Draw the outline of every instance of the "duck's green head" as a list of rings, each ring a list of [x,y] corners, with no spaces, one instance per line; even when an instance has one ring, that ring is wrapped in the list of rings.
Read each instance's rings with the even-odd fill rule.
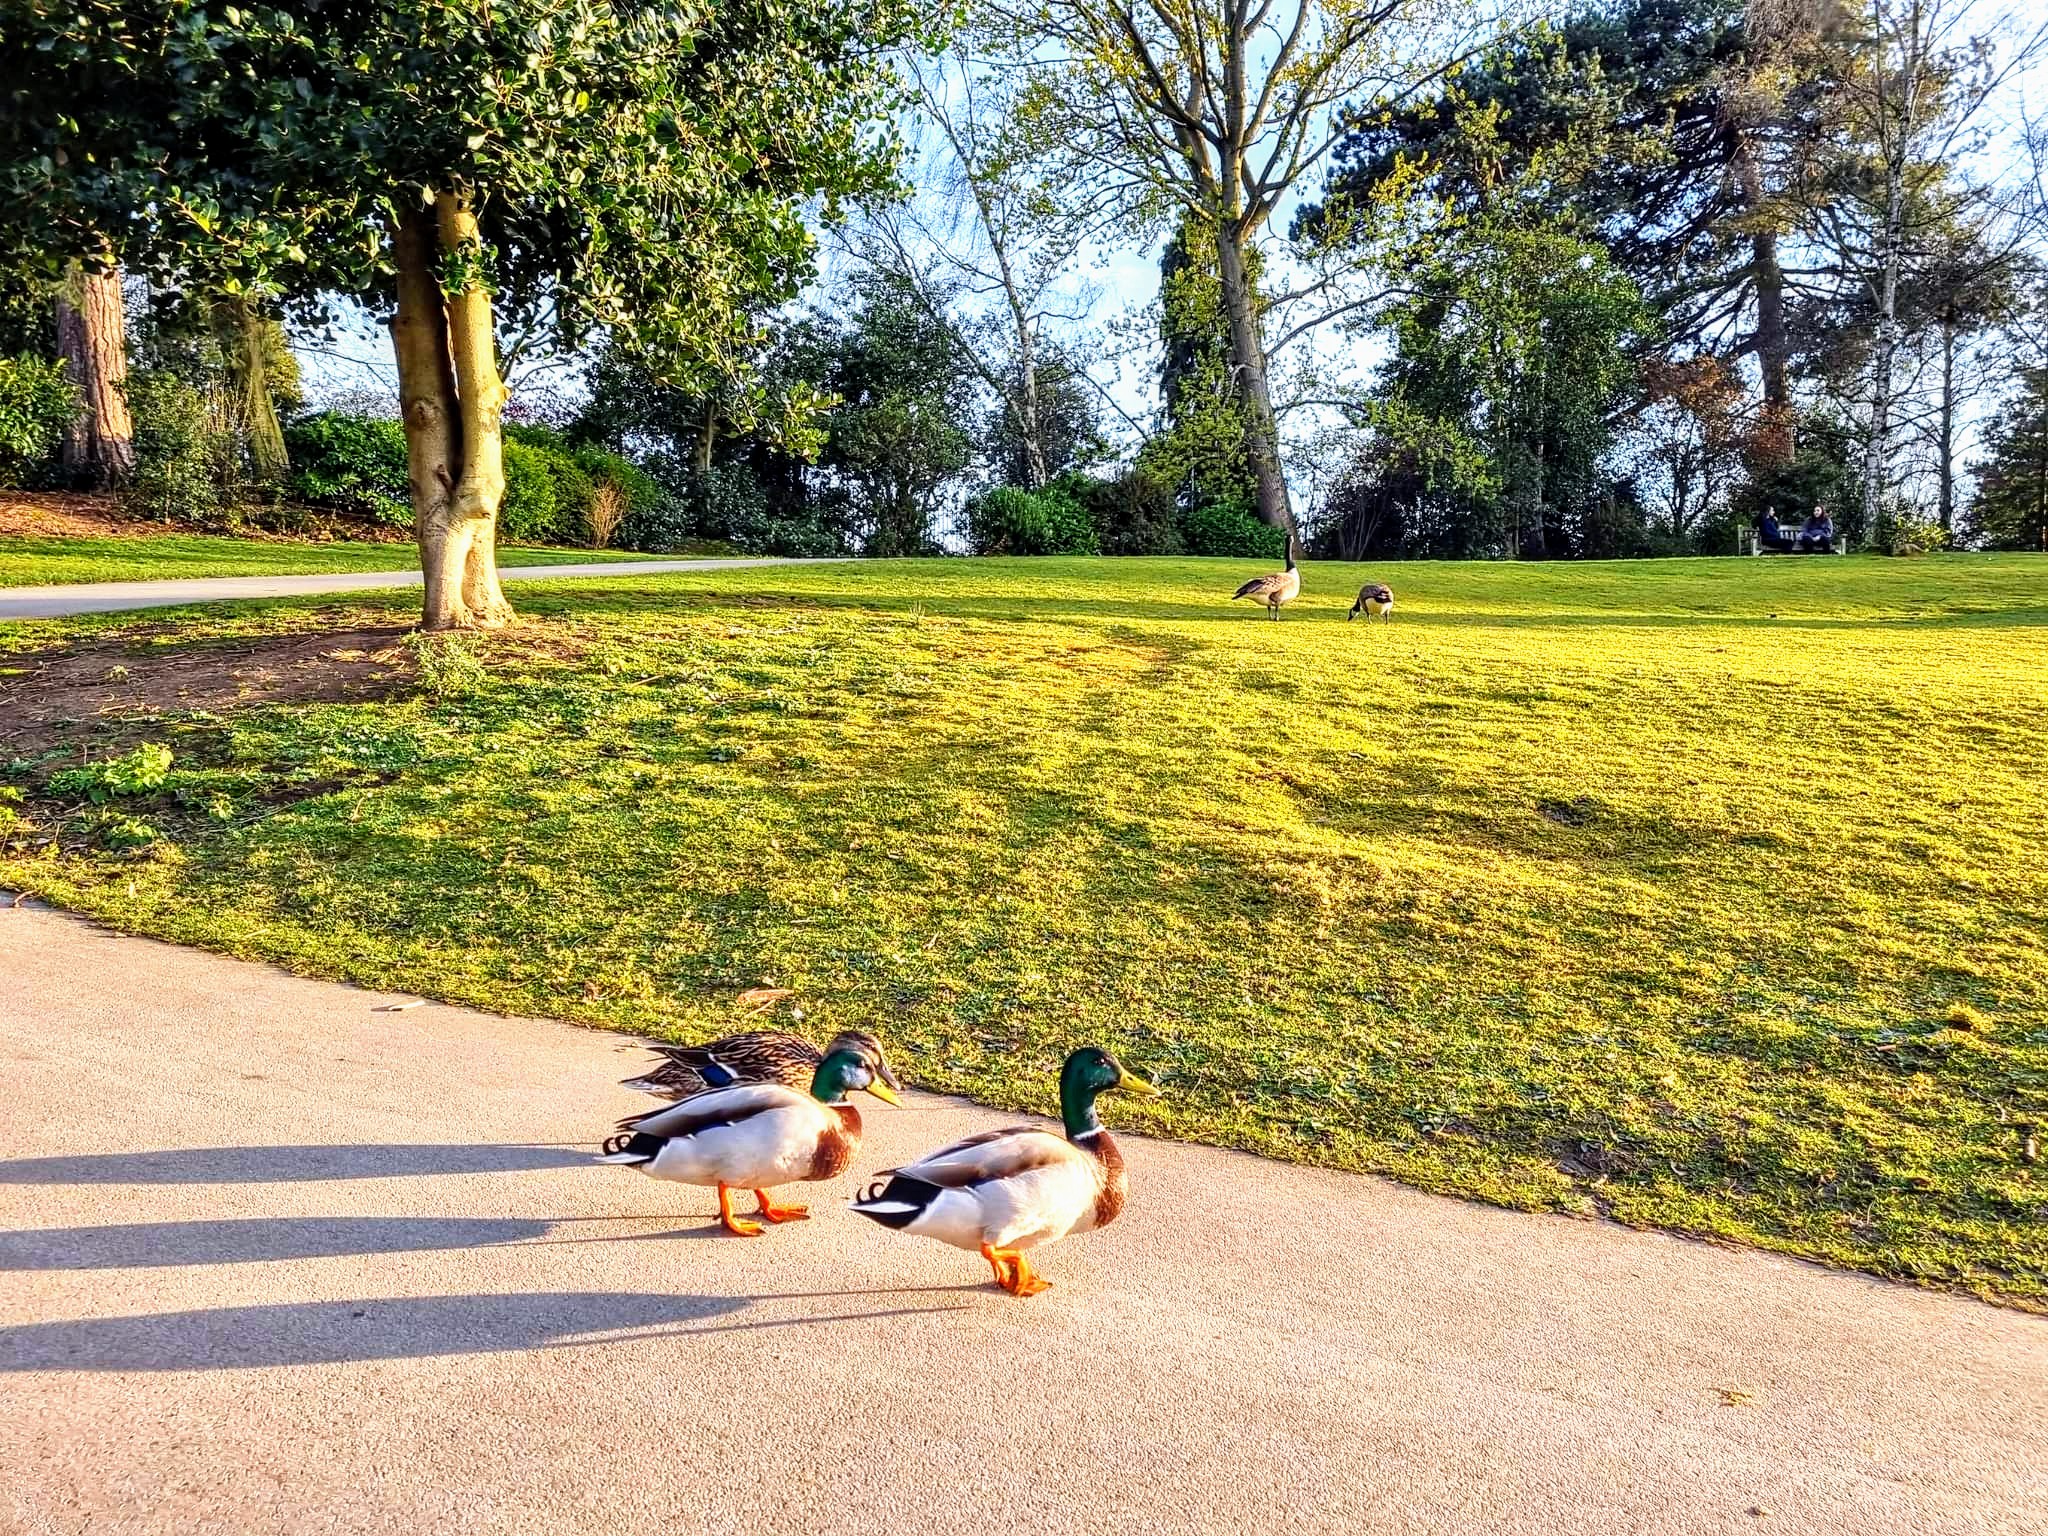
[[[1102,1130],[1095,1106],[1096,1097],[1103,1092],[1122,1090],[1146,1096],[1156,1096],[1159,1091],[1150,1084],[1125,1070],[1107,1050],[1091,1046],[1076,1050],[1066,1059],[1061,1076],[1061,1104],[1064,1127],[1070,1139]]]
[[[837,1034],[827,1047],[827,1054],[841,1050],[852,1050],[863,1055],[870,1064],[875,1075],[891,1089],[900,1091],[901,1085],[886,1063],[878,1038],[868,1031],[849,1030]]]
[[[894,1080],[882,1059],[879,1046],[870,1039],[856,1040],[843,1036],[834,1041],[816,1070],[811,1087],[812,1095],[823,1103],[840,1103],[853,1091],[865,1091],[891,1105],[901,1105],[892,1085]]]

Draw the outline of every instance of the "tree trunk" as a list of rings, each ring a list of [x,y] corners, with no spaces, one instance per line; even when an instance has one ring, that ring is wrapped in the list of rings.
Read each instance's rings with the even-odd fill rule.
[[[1955,359],[1957,340],[1957,324],[1954,312],[1944,312],[1941,319],[1942,373],[1937,439],[1939,523],[1949,541],[1953,541],[1955,514],[1955,478],[1954,459],[1956,407]]]
[[[1862,490],[1864,539],[1878,538],[1887,473],[1891,457],[1891,421],[1898,328],[1897,303],[1901,261],[1901,237],[1904,213],[1903,167],[1895,155],[1887,166],[1886,214],[1882,231],[1876,339],[1872,355],[1871,412]]]
[[[1029,322],[1019,313],[1017,317],[1018,343],[1020,433],[1025,447],[1027,489],[1037,491],[1044,488],[1050,477],[1043,443],[1034,345]]]
[[[472,533],[470,526],[452,516],[453,495],[462,458],[461,419],[449,346],[445,303],[437,281],[438,231],[433,210],[410,208],[393,232],[393,251],[397,274],[397,307],[391,328],[399,381],[415,527],[424,579],[422,629],[441,630],[466,627],[472,622],[462,593]]]
[[[59,354],[81,398],[81,411],[63,438],[62,465],[70,481],[98,489],[125,483],[134,468],[133,427],[124,391],[127,370],[124,305],[119,267],[92,273],[77,260],[69,261],[55,310]]]
[[[1760,226],[1752,228],[1750,276],[1756,290],[1757,318],[1752,340],[1762,374],[1763,404],[1751,457],[1760,464],[1788,463],[1796,451],[1796,422],[1791,396],[1791,348],[1785,313],[1785,281],[1779,257],[1777,232]],[[1754,223],[1768,217],[1761,176],[1746,132],[1738,134],[1734,167],[1746,217]]]
[[[267,336],[265,319],[245,295],[220,296],[212,307],[216,335],[233,387],[237,417],[243,430],[253,473],[259,484],[280,485],[289,469],[287,451],[269,384],[266,359]]]
[[[514,615],[500,585],[495,559],[495,527],[504,494],[502,419],[507,392],[497,366],[493,304],[476,265],[482,253],[476,220],[467,195],[443,192],[435,198],[441,250],[467,273],[462,291],[446,296],[447,331],[459,405],[462,440],[462,472],[454,487],[450,516],[470,526],[462,577],[462,599],[472,625],[491,627],[509,623]]]
[[[719,412],[715,401],[707,395],[704,404],[704,417],[693,448],[692,467],[700,476],[712,469]]]
[[[1217,242],[1220,286],[1230,337],[1234,378],[1239,399],[1244,410],[1260,520],[1275,528],[1292,531],[1293,523],[1289,495],[1279,456],[1277,423],[1271,402],[1263,343],[1238,230],[1229,219],[1218,219]]]

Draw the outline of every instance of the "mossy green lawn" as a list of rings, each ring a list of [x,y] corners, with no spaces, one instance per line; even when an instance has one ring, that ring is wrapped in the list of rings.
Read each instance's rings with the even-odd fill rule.
[[[0,537],[0,587],[14,587],[143,580],[417,569],[417,557],[411,545],[402,543],[306,542],[207,535],[85,537]],[[508,546],[499,551],[501,565],[512,566],[656,558],[620,552]]]
[[[795,990],[813,1032],[875,1027],[919,1084],[1046,1110],[1058,1057],[1078,1041],[1108,1042],[1168,1095],[1117,1109],[1121,1125],[1397,1178],[1515,1206],[1589,1211],[2048,1307],[2048,942],[2048,560],[1952,558],[1306,568],[1303,598],[1278,622],[1222,599],[1255,567],[1216,561],[966,561],[795,567],[521,589],[527,631],[516,666],[441,652],[398,698],[160,720],[146,731],[245,800],[214,831],[184,824],[142,854],[17,852],[0,877],[122,926],[379,986],[697,1039],[736,1025],[735,991],[768,982]],[[192,613],[169,643],[402,619],[403,607],[359,602]],[[1343,621],[1366,576],[1396,587],[1393,624]],[[17,630],[19,647],[121,632],[104,618]]]

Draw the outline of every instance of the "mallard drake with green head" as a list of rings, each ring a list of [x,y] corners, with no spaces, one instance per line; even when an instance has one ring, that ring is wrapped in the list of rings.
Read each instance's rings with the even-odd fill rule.
[[[711,1089],[752,1082],[778,1082],[797,1089],[807,1088],[824,1056],[841,1047],[872,1052],[879,1078],[893,1090],[901,1087],[882,1058],[876,1037],[864,1031],[842,1031],[823,1052],[798,1035],[770,1029],[731,1034],[702,1045],[687,1046],[650,1041],[645,1044],[666,1059],[650,1072],[625,1080],[622,1085],[675,1101]]]
[[[1060,1093],[1065,1139],[1035,1126],[987,1132],[942,1148],[917,1162],[879,1175],[852,1209],[888,1228],[929,1237],[984,1256],[1001,1288],[1021,1298],[1045,1290],[1049,1283],[1031,1271],[1024,1252],[1115,1221],[1126,1200],[1127,1178],[1121,1152],[1097,1115],[1098,1095],[1115,1089],[1153,1097],[1158,1090],[1124,1069],[1107,1050],[1090,1046],[1071,1053],[1061,1070]]]
[[[885,1080],[878,1049],[835,1045],[815,1068],[807,1093],[776,1082],[746,1083],[709,1090],[620,1123],[619,1133],[605,1141],[600,1161],[636,1167],[649,1176],[717,1189],[721,1224],[734,1235],[759,1236],[765,1227],[734,1215],[732,1190],[752,1190],[764,1219],[773,1224],[807,1217],[807,1206],[775,1204],[768,1191],[788,1182],[829,1180],[845,1173],[860,1142],[863,1121],[847,1095],[863,1090],[892,1105],[901,1102]]]

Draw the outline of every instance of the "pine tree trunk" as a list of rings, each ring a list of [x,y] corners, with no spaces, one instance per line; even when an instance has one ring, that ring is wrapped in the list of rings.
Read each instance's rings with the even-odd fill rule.
[[[81,411],[63,440],[62,463],[67,478],[76,484],[101,489],[125,483],[134,469],[133,427],[124,391],[127,370],[124,305],[119,267],[92,273],[76,259],[67,264],[64,282],[55,306],[59,354],[81,398]]]
[[[1217,240],[1220,286],[1230,338],[1235,386],[1244,411],[1260,519],[1276,529],[1293,530],[1289,493],[1279,457],[1277,422],[1271,402],[1264,348],[1239,235],[1228,219],[1218,221]]]
[[[1760,464],[1788,463],[1796,451],[1796,422],[1791,396],[1791,348],[1785,308],[1785,280],[1779,257],[1777,232],[1759,227],[1751,235],[1750,277],[1755,289],[1757,312],[1753,343],[1762,375],[1763,405],[1751,456]],[[1746,134],[1738,137],[1734,168],[1746,216],[1754,221],[1767,217],[1762,179]]]
[[[463,582],[472,535],[471,526],[452,516],[453,495],[462,459],[461,419],[448,338],[445,304],[435,275],[440,240],[433,210],[409,209],[393,232],[393,252],[397,273],[397,306],[391,328],[398,373],[414,520],[425,586],[421,628],[432,631],[468,627],[472,621],[464,599]]]
[[[233,387],[237,417],[242,428],[254,476],[261,485],[277,486],[287,475],[290,463],[268,379],[266,322],[246,296],[238,295],[217,298],[212,309],[216,335]]]

